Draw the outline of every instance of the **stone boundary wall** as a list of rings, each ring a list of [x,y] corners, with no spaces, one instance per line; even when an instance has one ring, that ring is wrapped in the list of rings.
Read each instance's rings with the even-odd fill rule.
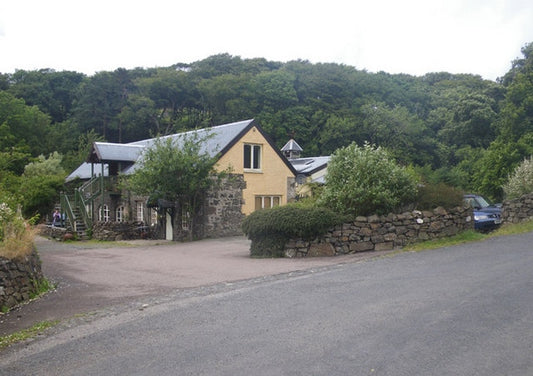
[[[507,200],[503,202],[502,207],[502,222],[507,223],[517,223],[533,219],[533,193],[530,193],[519,198],[511,200]]]
[[[311,241],[306,241],[302,239],[291,239],[285,246],[285,257],[329,256],[349,254],[366,251],[374,251],[391,250],[417,241],[432,239],[454,235],[464,230],[473,229],[474,225],[472,209],[463,207],[458,207],[448,210],[437,208],[432,211],[414,211],[401,214],[391,214],[384,216],[357,217],[355,221],[337,226],[331,229],[324,235]]]
[[[39,231],[39,235],[52,238],[56,240],[64,240],[65,236],[67,233],[67,229],[63,227],[54,227],[50,225],[45,225],[43,224],[38,226]]]
[[[30,299],[31,294],[36,293],[36,282],[42,280],[43,276],[41,268],[41,262],[35,249],[31,254],[21,259],[11,260],[0,257],[0,308],[11,308],[21,303]]]
[[[92,238],[97,240],[114,241],[137,239],[147,238],[148,234],[145,227],[138,222],[94,222],[92,230]]]

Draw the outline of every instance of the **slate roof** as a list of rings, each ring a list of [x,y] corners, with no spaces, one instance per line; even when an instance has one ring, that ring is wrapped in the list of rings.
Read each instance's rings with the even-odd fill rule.
[[[221,155],[225,154],[246,132],[255,125],[267,141],[289,168],[296,176],[296,172],[293,167],[270,140],[257,125],[253,119],[231,123],[162,137],[161,139],[166,139],[171,138],[176,141],[178,146],[189,136],[197,135],[201,139],[208,138],[202,145],[200,153],[207,152],[210,156]],[[122,144],[99,142],[94,143],[93,148],[89,157],[88,161],[81,165],[66,178],[67,182],[76,178],[87,179],[91,178],[91,164],[87,162],[91,162],[95,163],[94,168],[95,174],[101,173],[101,166],[100,162],[129,162],[120,173],[125,174],[131,174],[136,170],[137,163],[142,156],[142,152],[145,148],[153,146],[157,138],[151,138],[126,144]],[[105,165],[104,176],[108,176],[107,165]]]
[[[143,146],[139,145],[123,144],[100,142],[95,142],[89,159],[95,162],[108,162],[112,161],[133,162],[137,161],[144,148]]]
[[[234,141],[238,140],[250,127],[254,121],[253,119],[249,120],[237,122],[216,126],[209,128],[205,128],[167,136],[161,137],[163,140],[171,138],[177,142],[178,146],[187,138],[195,134],[202,139],[207,137],[207,140],[202,144],[201,153],[207,152],[210,156],[214,156],[218,153],[223,154],[234,144]],[[156,139],[153,138],[130,143],[129,145],[134,145],[146,147],[152,146]]]
[[[91,163],[84,162],[76,169],[70,174],[65,178],[66,182],[74,180],[78,178],[81,179],[87,179],[91,178]],[[94,174],[97,176],[101,175],[102,167],[101,163],[94,163]],[[108,177],[108,165],[104,163],[104,176]]]
[[[318,157],[314,157],[298,158],[290,160],[291,163],[298,174],[303,174],[308,176],[326,167],[331,157],[329,156],[320,156]]]
[[[303,150],[299,144],[293,139],[291,139],[282,147],[281,151],[283,152],[288,151],[293,151],[302,152]]]

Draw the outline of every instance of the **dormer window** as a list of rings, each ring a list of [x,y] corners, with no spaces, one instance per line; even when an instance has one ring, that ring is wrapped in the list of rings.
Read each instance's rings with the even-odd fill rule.
[[[253,170],[261,170],[261,145],[253,144],[244,144],[244,169]]]

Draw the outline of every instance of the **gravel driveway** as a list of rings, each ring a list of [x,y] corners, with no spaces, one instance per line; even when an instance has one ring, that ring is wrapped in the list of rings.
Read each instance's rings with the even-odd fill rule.
[[[45,320],[66,319],[106,309],[168,294],[181,290],[251,279],[357,261],[378,256],[385,253],[372,252],[346,256],[296,259],[253,259],[249,257],[249,241],[242,236],[182,243],[163,241],[137,240],[110,244],[102,243],[64,243],[38,237],[35,242],[42,261],[43,272],[48,279],[57,284],[57,289],[41,298],[13,310],[8,314],[0,315],[0,335],[5,335],[29,327],[38,322]]]

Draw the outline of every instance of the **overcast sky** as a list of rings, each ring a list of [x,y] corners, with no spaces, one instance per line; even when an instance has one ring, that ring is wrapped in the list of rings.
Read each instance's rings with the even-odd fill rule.
[[[522,56],[520,50],[526,43],[533,42],[533,0],[321,0],[272,0],[259,2],[252,0],[90,0],[0,0],[0,73],[11,73],[18,69],[31,70],[45,68],[82,72],[91,75],[99,71],[111,71],[121,67],[160,67],[197,61],[218,53],[227,53],[244,58],[262,57],[273,61],[308,60],[313,63],[324,62],[340,63],[371,72],[406,73],[419,76],[429,72],[473,73],[494,80],[510,70],[512,60]]]

